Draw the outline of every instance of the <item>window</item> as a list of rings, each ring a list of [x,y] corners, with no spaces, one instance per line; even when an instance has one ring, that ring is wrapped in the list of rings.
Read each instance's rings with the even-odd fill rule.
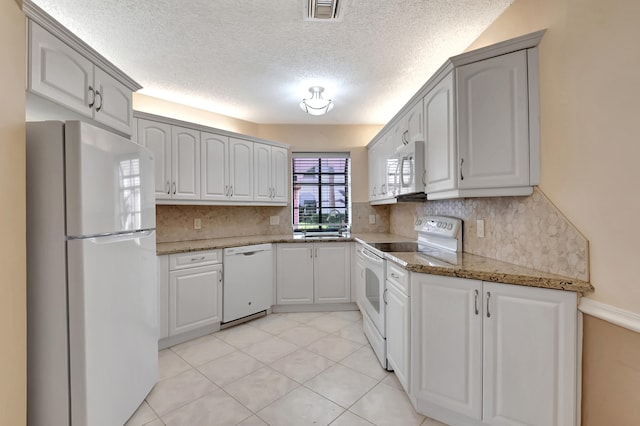
[[[336,229],[342,226],[351,226],[350,168],[349,153],[293,153],[292,158],[292,207],[292,221],[294,230],[319,230]]]

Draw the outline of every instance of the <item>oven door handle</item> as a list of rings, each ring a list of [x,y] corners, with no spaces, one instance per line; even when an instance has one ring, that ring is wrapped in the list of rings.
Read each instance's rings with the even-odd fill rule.
[[[384,262],[384,260],[373,253],[366,249],[362,249],[362,254],[367,258],[372,261],[380,264]]]

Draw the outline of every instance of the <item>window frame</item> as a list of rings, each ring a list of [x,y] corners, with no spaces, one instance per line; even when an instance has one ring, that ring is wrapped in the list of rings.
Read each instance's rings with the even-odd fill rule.
[[[292,152],[291,161],[291,221],[294,232],[310,231],[314,232],[344,230],[350,229],[352,216],[351,211],[352,198],[351,189],[351,161],[349,152]],[[302,222],[300,199],[298,193],[305,187],[311,187],[316,188],[317,194],[316,202],[313,207],[317,212],[318,222]],[[327,206],[323,204],[323,190],[337,187],[345,187],[344,194],[344,206]],[[296,172],[296,160],[301,158],[317,160],[316,172]],[[326,166],[326,160],[330,161],[335,159],[344,160],[344,172],[328,172],[323,170],[323,165]],[[328,209],[335,209],[340,211],[340,223],[325,222],[330,213],[322,213]],[[344,182],[336,183],[323,182],[323,178],[328,176],[344,176]],[[298,175],[317,176],[312,183],[297,182],[296,179]]]

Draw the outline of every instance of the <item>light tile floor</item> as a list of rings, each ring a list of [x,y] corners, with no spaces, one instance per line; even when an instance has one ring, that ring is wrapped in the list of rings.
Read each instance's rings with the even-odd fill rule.
[[[443,424],[416,413],[394,374],[381,368],[362,331],[362,317],[359,311],[274,314],[159,351],[159,381],[126,426],[145,426],[284,425],[298,426],[309,425],[356,426],[362,425],[439,426]]]

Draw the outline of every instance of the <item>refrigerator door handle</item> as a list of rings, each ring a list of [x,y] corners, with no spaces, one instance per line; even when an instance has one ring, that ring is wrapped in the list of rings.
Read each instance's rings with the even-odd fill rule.
[[[108,234],[96,235],[85,238],[89,241],[96,244],[107,244],[120,242],[139,238],[143,238],[151,236],[155,231],[153,230],[141,230],[132,232],[113,234]]]

